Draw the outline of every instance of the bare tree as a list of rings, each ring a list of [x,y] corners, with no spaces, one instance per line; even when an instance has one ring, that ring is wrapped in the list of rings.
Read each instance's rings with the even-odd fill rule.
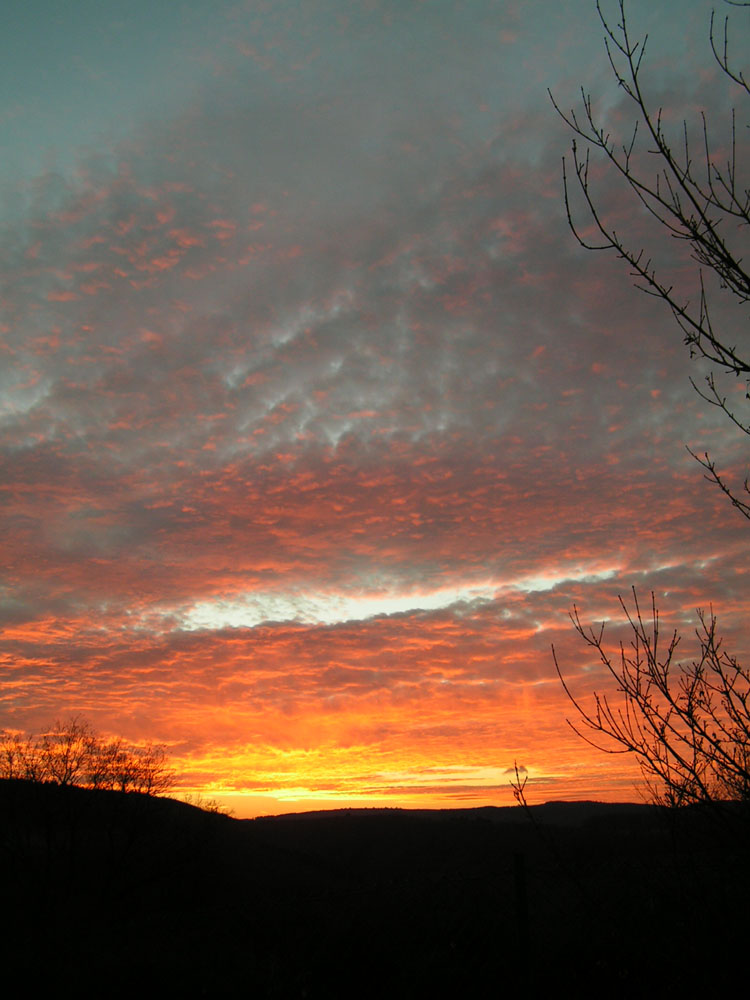
[[[700,626],[696,631],[698,656],[686,662],[677,662],[678,634],[674,630],[665,642],[660,632],[659,616],[652,593],[650,613],[645,620],[634,589],[632,611],[620,600],[632,637],[628,647],[622,642],[613,649],[605,643],[603,624],[598,630],[582,625],[576,608],[571,615],[576,631],[597,656],[616,686],[615,697],[595,693],[593,707],[589,710],[574,696],[563,674],[553,646],[555,667],[568,697],[577,711],[577,722],[568,721],[575,732],[589,744],[606,753],[635,753],[655,802],[665,805],[707,804],[718,809],[727,801],[750,803],[750,672],[721,647],[715,615],[699,613]]]
[[[145,794],[154,795],[163,794],[171,788],[174,782],[174,773],[168,766],[167,754],[164,747],[148,743],[145,747],[135,748],[132,754],[133,766],[132,789]]]
[[[572,175],[563,157],[564,196],[569,225],[580,245],[588,250],[612,250],[629,265],[637,287],[669,306],[693,357],[701,357],[720,372],[745,382],[744,404],[750,397],[750,347],[747,326],[740,333],[733,322],[728,330],[714,322],[709,305],[708,278],[735,303],[745,307],[750,300],[750,271],[744,261],[750,222],[750,181],[741,164],[746,128],[738,129],[734,108],[722,143],[713,141],[705,111],[701,112],[696,141],[685,118],[678,136],[670,137],[666,122],[674,117],[648,101],[643,82],[647,38],[632,38],[625,13],[625,0],[618,0],[619,16],[615,25],[605,17],[597,0],[607,56],[618,87],[626,96],[633,113],[632,126],[617,140],[599,115],[590,93],[581,88],[581,110],[564,112],[550,92],[554,107],[574,133],[571,151]],[[595,190],[594,162],[609,166],[608,176],[628,192],[657,225],[657,231],[686,245],[697,266],[692,297],[673,288],[654,263],[654,248],[643,246],[640,237],[617,231]],[[750,98],[750,87],[731,50],[729,17],[720,26],[712,12],[709,30],[710,48],[725,80],[735,89],[738,101]],[[719,408],[739,430],[750,436],[750,417],[731,402],[712,369],[701,382],[692,384],[702,399]],[[716,484],[742,514],[750,519],[750,488],[746,479],[743,492],[736,493],[708,455],[692,453],[705,470],[705,477]],[[573,213],[571,184],[582,195],[583,218]],[[750,3],[725,0],[733,7],[750,7]]]
[[[2,731],[0,735],[0,777],[11,779],[26,779],[30,777],[30,771],[34,769],[30,759],[37,755],[31,753],[28,739],[17,733]],[[41,774],[34,776],[41,780]]]
[[[77,716],[64,725],[58,721],[50,730],[42,735],[37,742],[37,754],[40,759],[42,780],[47,780],[61,785],[80,784],[85,775],[88,763],[96,751],[97,739],[89,724]]]
[[[749,155],[744,128],[738,131],[736,110],[731,112],[725,144],[714,144],[705,111],[700,114],[697,146],[685,119],[675,144],[666,124],[675,117],[647,99],[643,76],[647,37],[634,40],[627,23],[624,0],[618,0],[618,20],[607,20],[597,0],[607,56],[616,82],[633,113],[632,126],[617,140],[599,115],[591,95],[581,88],[581,111],[564,112],[550,93],[555,108],[573,132],[572,172],[563,157],[564,198],[569,226],[583,249],[613,251],[628,265],[638,288],[669,306],[692,356],[702,358],[712,367],[702,384],[692,381],[700,397],[717,408],[742,432],[750,436],[750,420],[720,387],[720,375],[744,382],[741,406],[750,398],[750,329],[714,321],[708,295],[718,292],[743,308],[750,304],[750,272],[744,262],[750,222],[750,183],[741,169],[742,153]],[[750,671],[723,649],[713,612],[699,614],[696,657],[678,662],[679,635],[675,632],[664,642],[654,597],[645,620],[634,590],[632,610],[620,599],[632,640],[613,649],[605,643],[603,625],[598,630],[582,625],[577,607],[570,616],[578,633],[596,655],[616,689],[612,695],[595,692],[590,709],[574,694],[553,649],[554,664],[578,718],[570,726],[589,744],[607,753],[631,753],[637,757],[655,801],[668,805],[707,804],[721,812],[727,800],[750,804]],[[629,193],[653,225],[650,232],[673,239],[687,248],[695,264],[693,296],[674,288],[654,262],[656,243],[647,249],[638,235],[617,231],[605,200],[602,206],[594,163],[602,163],[617,190]],[[750,86],[733,58],[728,17],[720,24],[712,13],[708,34],[710,47],[723,79],[734,89],[737,100],[750,99]],[[708,454],[694,454],[709,480],[717,485],[741,514],[750,519],[750,485],[736,492]],[[582,200],[583,220],[572,208],[574,190]],[[726,0],[733,7],[750,7],[750,3]],[[516,780],[516,794],[523,796],[523,786]]]
[[[129,790],[133,768],[132,755],[121,739],[117,738],[106,742],[101,741],[97,747],[96,753],[91,755],[86,776],[86,784],[90,787],[124,791]]]

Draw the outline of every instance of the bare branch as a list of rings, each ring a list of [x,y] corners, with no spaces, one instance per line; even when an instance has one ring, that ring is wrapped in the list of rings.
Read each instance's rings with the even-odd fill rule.
[[[589,744],[608,753],[634,753],[657,801],[668,805],[705,804],[717,809],[727,800],[750,802],[750,672],[724,651],[713,612],[698,611],[700,628],[695,631],[700,655],[691,661],[677,662],[676,652],[681,639],[675,630],[664,647],[661,639],[658,609],[652,592],[649,622],[645,620],[634,589],[631,608],[619,599],[631,634],[629,650],[621,643],[615,653],[605,645],[603,624],[598,630],[582,625],[576,607],[571,616],[576,629],[588,646],[595,650],[617,692],[615,703],[605,694],[594,693],[592,709],[586,708],[572,692],[553,649],[554,662],[564,690],[577,715],[578,724],[569,724]]]
[[[612,251],[628,265],[637,288],[668,305],[691,354],[746,382],[746,399],[750,399],[750,347],[747,326],[738,333],[717,328],[712,319],[703,274],[713,273],[720,287],[744,307],[750,303],[750,273],[742,260],[750,223],[750,189],[738,180],[736,113],[732,110],[728,156],[719,163],[714,153],[705,112],[700,115],[702,153],[699,166],[694,161],[687,120],[683,120],[679,146],[673,150],[665,129],[663,109],[647,102],[641,83],[647,39],[632,39],[622,0],[618,0],[619,17],[615,24],[607,20],[597,0],[597,10],[604,32],[605,52],[615,80],[627,97],[635,115],[627,140],[617,144],[597,114],[591,95],[581,88],[581,113],[563,111],[550,92],[553,107],[573,133],[571,148],[572,171],[564,156],[562,174],[566,219],[575,238],[583,249]],[[651,254],[619,233],[609,222],[592,187],[591,156],[598,154],[666,235],[688,244],[696,265],[696,295],[691,299],[685,298],[659,276]],[[729,18],[724,19],[722,37],[718,39],[716,19],[712,14],[709,30],[710,49],[723,74],[750,96],[747,80],[730,58]],[[720,408],[738,430],[750,435],[750,420],[731,409],[717,387],[713,372],[708,372],[707,391],[692,384],[702,399]],[[700,461],[709,474],[705,478],[719,486],[737,510],[749,517],[746,500],[731,493],[708,457]],[[582,199],[584,224],[572,207],[572,187]],[[653,173],[643,166],[643,152],[657,165]],[[726,0],[733,6],[750,7],[750,3]]]

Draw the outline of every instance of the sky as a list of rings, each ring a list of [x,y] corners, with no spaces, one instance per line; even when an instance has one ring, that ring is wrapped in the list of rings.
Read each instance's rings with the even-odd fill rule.
[[[695,648],[696,608],[713,607],[730,650],[745,654],[749,532],[685,448],[709,452],[733,483],[746,475],[746,440],[697,397],[688,379],[704,377],[663,304],[636,292],[621,260],[581,250],[566,224],[560,165],[572,137],[546,95],[549,87],[563,109],[579,106],[582,84],[615,135],[626,135],[631,113],[612,80],[594,4],[586,0],[274,0],[239,3],[160,0],[30,0],[13,6],[0,37],[0,629],[0,728],[35,732],[79,713],[101,733],[167,745],[180,789],[216,798],[241,816],[344,805],[447,807],[510,803],[514,763],[526,777],[528,799],[637,799],[643,789],[634,760],[591,750],[566,725],[574,715],[555,672],[551,644],[577,696],[608,690],[603,670],[570,625],[570,610],[626,640],[617,595],[656,595],[665,632],[678,627],[687,658]],[[684,116],[692,133],[704,109],[720,145],[738,94],[721,76],[707,44],[711,4],[628,2],[632,34],[650,33],[643,74],[678,141]],[[592,160],[598,196],[619,230],[653,242],[655,261],[686,297],[695,296],[698,275],[683,246],[662,240],[614,177]],[[730,37],[746,52],[750,19],[734,10]],[[737,307],[718,296],[715,316],[738,326]]]

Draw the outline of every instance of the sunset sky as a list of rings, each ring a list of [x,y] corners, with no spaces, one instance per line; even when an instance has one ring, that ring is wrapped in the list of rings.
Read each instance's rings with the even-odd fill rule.
[[[443,807],[509,803],[513,761],[529,773],[528,798],[638,798],[635,762],[587,749],[565,724],[570,712],[549,651],[554,642],[574,690],[584,697],[605,683],[567,618],[572,607],[618,636],[618,594],[656,592],[666,629],[678,626],[689,656],[697,609],[713,604],[729,648],[747,654],[749,531],[685,449],[708,450],[734,483],[746,475],[747,440],[697,397],[688,379],[703,377],[666,308],[634,290],[621,260],[581,250],[566,226],[560,162],[571,141],[546,92],[573,108],[584,85],[617,135],[631,114],[612,80],[593,0],[248,0],[244,3],[197,0],[26,0],[6,15],[0,41],[0,275],[0,665],[0,728],[33,731],[80,713],[102,734],[167,743],[183,789],[218,797],[241,815],[353,804]],[[694,129],[704,108],[722,141],[733,102],[744,132],[747,108],[721,75],[707,45],[711,3],[630,1],[631,31],[650,34],[643,75],[679,139],[683,115]],[[621,231],[650,235],[644,214],[596,162],[597,192]],[[655,256],[678,287],[695,296],[697,271],[680,248],[661,242]],[[750,17],[728,7],[737,53],[748,52]],[[717,298],[717,317],[746,333],[747,315]]]

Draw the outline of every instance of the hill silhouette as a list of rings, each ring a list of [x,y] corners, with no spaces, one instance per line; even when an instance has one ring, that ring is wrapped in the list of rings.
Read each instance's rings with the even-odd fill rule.
[[[701,983],[716,988],[732,970],[726,958],[700,963],[698,955],[739,955],[747,934],[745,858],[707,829],[700,815],[687,812],[671,827],[651,806],[556,802],[531,809],[532,821],[519,807],[454,810],[341,810],[238,821],[169,799],[4,780],[0,784],[0,826],[4,904],[0,952],[8,981],[18,979],[29,988],[72,982],[114,996],[141,990],[211,996],[237,994],[264,997],[418,997],[441,993],[494,997],[510,988],[556,989],[561,981],[584,993],[603,990],[623,997],[641,982],[672,992]]]

